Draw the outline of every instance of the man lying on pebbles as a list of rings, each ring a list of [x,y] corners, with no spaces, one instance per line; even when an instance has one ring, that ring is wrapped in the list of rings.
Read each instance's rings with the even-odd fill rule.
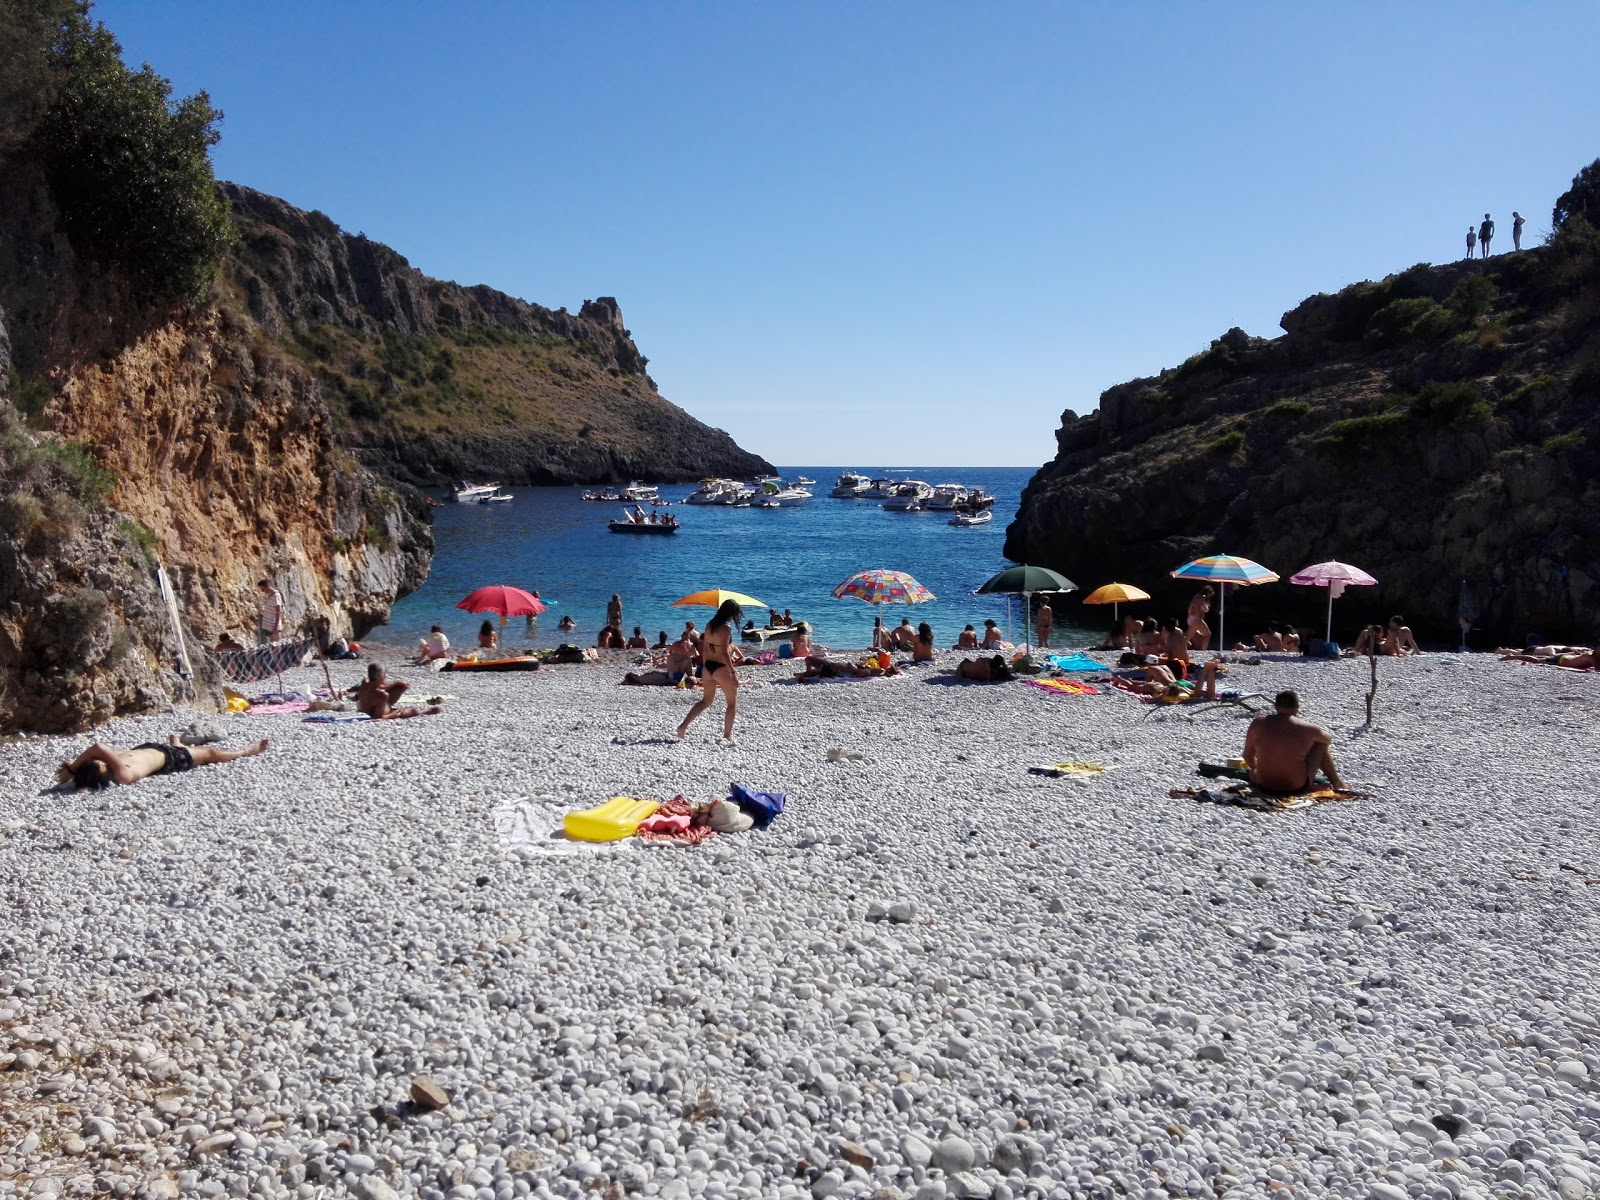
[[[168,744],[146,743],[124,750],[117,750],[95,743],[71,761],[61,763],[57,773],[57,783],[64,783],[70,780],[79,788],[97,789],[113,783],[130,785],[150,776],[181,773],[199,766],[227,762],[264,753],[269,743],[264,739],[240,750],[228,750],[210,746],[184,746],[173,735]]]

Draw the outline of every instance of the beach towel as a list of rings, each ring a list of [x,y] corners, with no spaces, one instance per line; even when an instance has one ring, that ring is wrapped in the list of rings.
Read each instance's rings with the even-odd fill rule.
[[[793,677],[768,681],[774,685],[798,685],[805,686],[817,684],[858,683],[885,678],[881,676],[863,676],[843,675],[829,677],[815,676],[802,680]]]
[[[568,838],[563,829],[563,818],[570,803],[545,795],[496,807],[491,812],[498,843],[502,850],[524,858],[550,855],[597,854],[616,853],[635,839],[626,839],[610,842],[587,842]]]
[[[1106,764],[1096,761],[1072,761],[1047,765],[1028,767],[1028,773],[1053,777],[1072,776],[1095,776],[1110,769]]]
[[[305,716],[302,720],[307,723],[321,723],[340,724],[366,722],[372,719],[368,714],[359,712],[328,712]]]
[[[247,711],[249,715],[282,715],[306,712],[310,706],[308,702],[302,701],[287,701],[278,703],[252,705]]]
[[[680,795],[661,805],[657,812],[640,824],[636,836],[646,842],[655,843],[670,842],[687,845],[697,845],[717,835],[708,824],[696,824],[699,812],[684,796]],[[706,812],[704,820],[710,816]]]
[[[1309,792],[1289,794],[1266,791],[1245,782],[1218,789],[1175,789],[1168,794],[1175,798],[1192,798],[1199,802],[1246,808],[1254,811],[1271,812],[1293,811],[1328,802],[1357,800],[1369,798],[1366,794],[1357,792],[1339,792],[1330,787],[1322,787]]]
[[[773,793],[751,790],[737,783],[731,783],[728,799],[753,818],[756,828],[765,829],[784,811],[786,800],[785,794]]]
[[[1048,656],[1048,662],[1058,670],[1069,671],[1098,671],[1107,669],[1105,665],[1082,653],[1077,653],[1070,656]]]
[[[279,674],[288,669],[302,665],[317,646],[313,638],[276,642],[243,650],[218,652],[218,659],[224,675],[228,678],[241,683],[256,682]]]
[[[1082,681],[1061,679],[1028,679],[1019,681],[1028,686],[1060,695],[1099,695],[1098,689]]]

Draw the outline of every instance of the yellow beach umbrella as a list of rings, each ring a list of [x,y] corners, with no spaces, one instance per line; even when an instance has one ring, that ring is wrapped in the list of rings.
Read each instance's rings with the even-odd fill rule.
[[[673,602],[672,606],[692,606],[718,608],[726,601],[731,600],[743,607],[751,607],[768,608],[772,607],[757,599],[735,591],[716,589],[708,589],[693,593]]]
[[[1151,598],[1149,594],[1136,586],[1114,582],[1096,589],[1083,599],[1083,604],[1101,605],[1112,602],[1114,609],[1114,621],[1119,619],[1117,607],[1121,602],[1131,602],[1147,600]]]

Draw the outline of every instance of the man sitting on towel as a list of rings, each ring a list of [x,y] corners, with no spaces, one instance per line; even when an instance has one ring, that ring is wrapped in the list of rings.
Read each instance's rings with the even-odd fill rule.
[[[70,780],[79,788],[97,789],[112,783],[128,785],[154,775],[173,774],[188,771],[196,766],[227,762],[264,753],[269,743],[264,739],[240,750],[229,750],[211,746],[184,746],[173,736],[167,744],[147,743],[125,750],[116,750],[96,743],[74,759],[60,764],[57,773],[58,784]]]
[[[360,686],[357,698],[357,708],[374,720],[397,719],[436,714],[443,710],[437,705],[422,708],[415,706],[400,708],[395,707],[399,699],[409,688],[409,684],[402,681],[388,681],[383,667],[377,663],[371,663],[368,669],[367,678]]]
[[[1248,728],[1242,756],[1250,772],[1250,782],[1265,790],[1287,793],[1303,792],[1314,787],[1317,774],[1321,770],[1335,790],[1348,791],[1331,757],[1331,735],[1325,730],[1298,717],[1299,699],[1295,692],[1286,690],[1278,693],[1274,700],[1275,712],[1254,719]]]

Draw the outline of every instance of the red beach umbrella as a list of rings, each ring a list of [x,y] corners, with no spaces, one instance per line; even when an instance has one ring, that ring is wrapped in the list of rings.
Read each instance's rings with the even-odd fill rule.
[[[508,617],[538,615],[548,608],[540,599],[521,589],[504,585],[494,585],[477,589],[458,604],[456,608],[473,613],[494,613],[499,615],[503,626]]]

